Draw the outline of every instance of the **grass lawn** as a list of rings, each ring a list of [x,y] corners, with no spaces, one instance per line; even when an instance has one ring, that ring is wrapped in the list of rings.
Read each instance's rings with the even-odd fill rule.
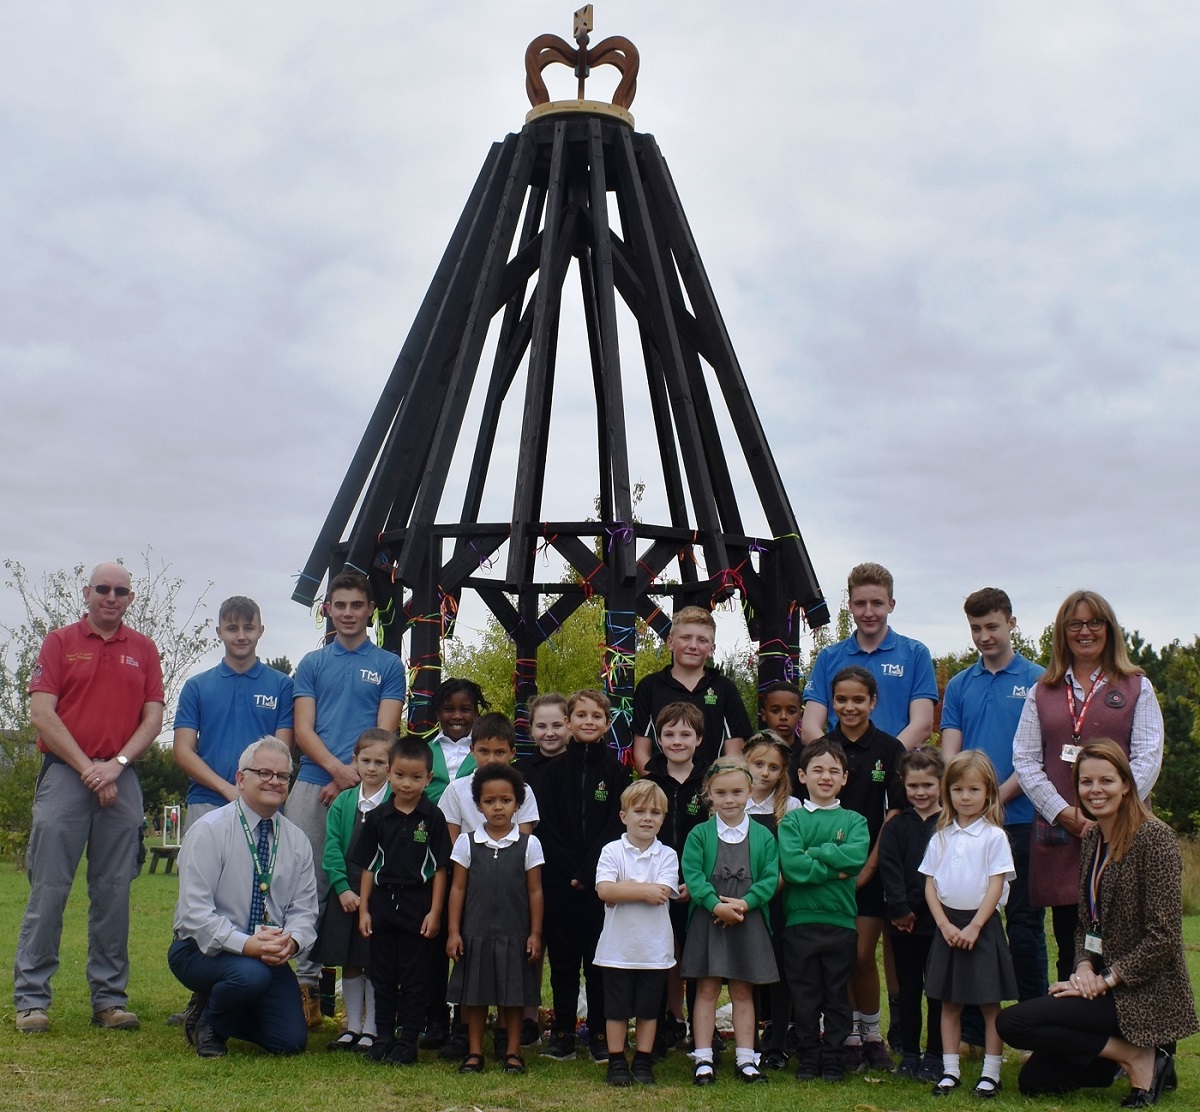
[[[796,1083],[789,1072],[773,1075],[769,1085],[739,1086],[724,1069],[716,1087],[693,1089],[689,1059],[679,1051],[659,1066],[657,1089],[614,1090],[603,1085],[603,1068],[585,1060],[562,1064],[529,1054],[529,1073],[512,1079],[491,1064],[483,1076],[461,1078],[451,1064],[424,1055],[420,1066],[404,1069],[374,1066],[353,1055],[325,1055],[322,1046],[337,1030],[332,1021],[312,1037],[307,1055],[278,1060],[236,1041],[224,1060],[201,1061],[187,1045],[179,1028],[166,1026],[166,1016],[180,1008],[188,995],[168,971],[165,958],[177,885],[176,876],[142,874],[133,884],[130,1003],[143,1022],[140,1032],[105,1032],[92,1027],[85,979],[86,893],[81,879],[69,904],[49,1033],[35,1037],[15,1033],[11,970],[15,941],[27,894],[27,879],[6,862],[0,862],[0,971],[3,1003],[0,1009],[0,1109],[95,1109],[108,1107],[232,1112],[271,1109],[398,1108],[438,1112],[503,1109],[637,1109],[641,1112],[710,1108],[788,1110],[816,1102],[827,1112],[875,1112],[930,1108],[929,1087],[912,1082],[855,1077],[838,1086]],[[992,1103],[998,1106],[1113,1110],[1127,1086],[1029,1103],[1015,1092],[1016,1057],[1005,1063],[1004,1092]],[[1180,1091],[1164,1097],[1164,1108],[1192,1108],[1200,1087],[1200,1036],[1181,1044],[1178,1060]],[[1200,984],[1200,917],[1189,917],[1184,924],[1193,984]],[[967,1088],[937,1104],[937,1109],[980,1108]],[[973,1084],[979,1063],[966,1062],[963,1077]]]

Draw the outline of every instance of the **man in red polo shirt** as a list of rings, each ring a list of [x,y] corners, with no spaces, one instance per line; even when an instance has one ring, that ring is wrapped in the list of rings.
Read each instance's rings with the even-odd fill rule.
[[[45,759],[37,782],[27,860],[31,891],[18,939],[14,967],[14,996],[17,1031],[36,1034],[49,1027],[50,981],[58,967],[64,908],[85,846],[88,854],[89,952],[87,965],[94,1024],[107,1029],[136,1029],[138,1017],[127,1010],[129,890],[143,810],[141,791],[133,763],[153,742],[162,727],[164,697],[160,657],[152,640],[123,625],[123,617],[134,597],[128,572],[116,563],[96,566],[83,593],[88,611],[80,621],[47,634],[30,681],[30,712]]]

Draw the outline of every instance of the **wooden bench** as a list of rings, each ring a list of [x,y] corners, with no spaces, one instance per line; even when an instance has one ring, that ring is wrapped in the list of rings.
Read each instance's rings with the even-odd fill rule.
[[[149,851],[151,856],[149,873],[154,874],[161,859],[165,859],[165,872],[170,875],[181,847],[177,846],[150,846]]]

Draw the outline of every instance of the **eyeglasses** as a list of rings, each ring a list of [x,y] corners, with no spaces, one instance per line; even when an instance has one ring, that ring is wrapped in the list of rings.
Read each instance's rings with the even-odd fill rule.
[[[1070,620],[1066,622],[1066,629],[1071,632],[1078,632],[1083,629],[1085,624],[1090,631],[1096,632],[1104,628],[1107,624],[1106,620],[1099,618],[1093,618],[1085,621],[1076,619]]]
[[[260,781],[265,784],[276,780],[282,783],[287,783],[290,778],[290,772],[280,772],[265,768],[246,768],[241,770],[244,773],[252,773],[256,774]]]
[[[122,586],[111,586],[107,584],[89,585],[90,589],[103,596],[108,595],[111,591],[117,598],[123,598],[128,596],[132,593],[131,588]]]

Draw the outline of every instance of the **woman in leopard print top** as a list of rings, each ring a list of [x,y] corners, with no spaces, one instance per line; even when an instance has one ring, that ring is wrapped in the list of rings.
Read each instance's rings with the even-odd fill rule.
[[[1024,1002],[1002,1012],[996,1025],[1008,1044],[1034,1052],[1020,1072],[1020,1089],[1028,1096],[1111,1084],[1119,1067],[1124,1067],[1132,1087],[1123,1107],[1148,1107],[1175,1078],[1173,1060],[1165,1048],[1199,1029],[1182,942],[1181,856],[1175,834],[1149,812],[1139,798],[1126,754],[1113,741],[1097,740],[1081,748],[1073,770],[1078,805],[1096,825],[1083,838],[1081,850],[1079,916],[1073,974],[1050,987],[1049,996]]]

